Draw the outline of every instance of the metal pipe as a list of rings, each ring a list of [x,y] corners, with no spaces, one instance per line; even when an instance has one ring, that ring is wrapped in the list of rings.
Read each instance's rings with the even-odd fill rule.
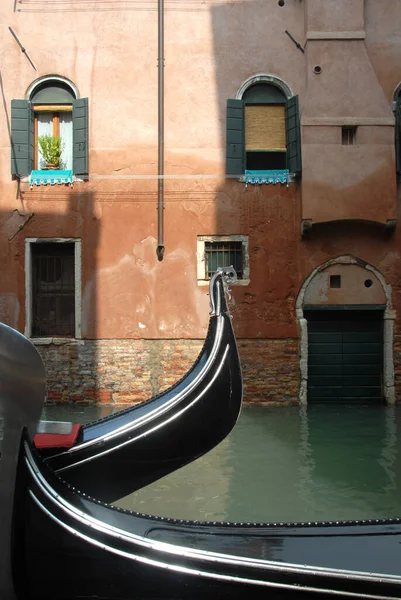
[[[164,0],[158,0],[158,203],[157,207],[158,213],[158,244],[156,252],[158,260],[162,262],[165,248],[164,245],[164,220],[163,216],[164,206]]]

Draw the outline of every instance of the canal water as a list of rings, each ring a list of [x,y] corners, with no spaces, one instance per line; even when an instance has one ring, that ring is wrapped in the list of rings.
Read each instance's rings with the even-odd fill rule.
[[[387,407],[376,405],[332,405],[301,407],[267,407],[245,406],[233,431],[219,446],[202,458],[153,484],[116,502],[121,507],[141,512],[185,519],[240,522],[299,521],[362,519],[401,516],[401,406]],[[114,410],[108,407],[94,407],[74,410],[68,407],[46,407],[43,418],[87,422]]]

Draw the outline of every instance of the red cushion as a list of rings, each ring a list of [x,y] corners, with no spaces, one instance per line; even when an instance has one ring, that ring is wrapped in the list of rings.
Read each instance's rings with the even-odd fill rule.
[[[37,449],[53,448],[71,448],[76,442],[79,434],[82,428],[81,424],[75,424],[72,426],[72,430],[70,434],[52,434],[48,433],[36,434],[34,437],[34,443]]]

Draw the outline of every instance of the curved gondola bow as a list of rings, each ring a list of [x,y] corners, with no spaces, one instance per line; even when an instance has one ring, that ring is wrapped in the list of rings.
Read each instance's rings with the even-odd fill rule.
[[[232,267],[218,268],[210,282],[210,315],[208,331],[202,350],[194,365],[181,380],[164,392],[147,401],[82,427],[79,437],[72,447],[65,449],[57,447],[57,441],[61,436],[52,436],[55,446],[41,449],[48,465],[66,480],[83,491],[107,502],[116,500],[148,484],[194,460],[210,450],[226,437],[236,422],[240,411],[242,400],[242,381],[239,357],[226,297],[230,293],[229,286],[236,281],[236,273]]]

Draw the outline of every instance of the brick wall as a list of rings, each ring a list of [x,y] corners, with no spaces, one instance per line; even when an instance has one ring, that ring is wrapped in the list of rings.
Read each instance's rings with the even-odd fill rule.
[[[48,403],[109,404],[129,404],[143,401],[172,385],[189,370],[201,349],[204,340],[85,340],[79,342],[39,345],[37,347],[45,363],[48,383]],[[298,340],[238,340],[242,366],[246,402],[293,402],[297,401],[298,381]]]
[[[297,403],[299,382],[299,343],[297,339],[263,339],[253,340],[239,340],[238,344],[240,353],[244,383],[244,397],[246,402],[269,403]]]
[[[395,394],[396,402],[401,402],[401,334],[395,334],[394,337],[393,354],[394,352],[394,376]]]

